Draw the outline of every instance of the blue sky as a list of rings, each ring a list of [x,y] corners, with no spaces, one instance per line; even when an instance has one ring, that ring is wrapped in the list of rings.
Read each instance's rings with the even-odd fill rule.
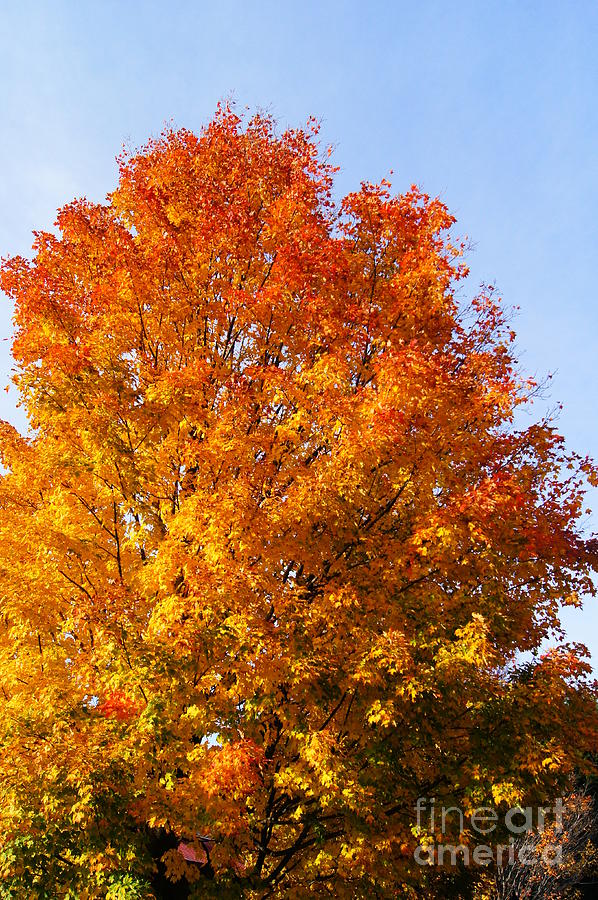
[[[398,190],[416,182],[429,193],[441,196],[458,219],[458,232],[472,240],[470,291],[481,281],[494,282],[508,305],[521,307],[515,321],[520,359],[526,370],[541,377],[553,372],[549,397],[537,410],[563,402],[559,427],[573,449],[598,456],[596,333],[598,329],[598,99],[598,4],[593,0],[494,0],[394,2],[176,2],[26,2],[3,4],[0,13],[0,164],[0,254],[29,253],[32,229],[51,228],[57,208],[77,195],[99,200],[116,184],[115,156],[124,144],[141,144],[170,120],[196,130],[211,117],[219,99],[234,96],[239,107],[268,108],[285,124],[301,125],[311,113],[322,120],[323,142],[335,144],[339,194],[356,187],[361,180],[378,180],[393,169]],[[598,661],[598,600],[566,617],[570,638],[586,642]],[[0,383],[9,378],[10,306],[5,299],[0,308]],[[1,393],[0,416],[21,425],[13,394]],[[592,495],[596,513],[587,527],[598,531],[598,491]]]

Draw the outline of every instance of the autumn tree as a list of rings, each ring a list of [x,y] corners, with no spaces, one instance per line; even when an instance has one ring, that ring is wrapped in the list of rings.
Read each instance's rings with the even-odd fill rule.
[[[517,428],[515,413],[534,391],[513,359],[513,334],[491,290],[463,303],[463,247],[451,237],[453,220],[443,204],[414,189],[395,197],[388,183],[364,185],[338,202],[333,191],[334,170],[319,148],[316,124],[279,134],[267,115],[243,122],[225,106],[199,135],[174,129],[120,160],[119,185],[103,204],[78,199],[59,211],[55,233],[36,233],[33,259],[11,258],[2,264],[1,287],[15,300],[14,378],[31,427],[25,436],[3,423],[0,507],[0,897],[391,897],[441,893],[430,873],[414,863],[416,799],[431,796],[448,806],[545,802],[573,772],[583,770],[598,733],[595,691],[582,647],[560,645],[559,608],[591,593],[597,546],[582,533],[584,479],[597,475],[588,461],[569,453],[549,420]]]
[[[598,885],[598,819],[595,793],[596,784],[578,786],[562,803],[560,821],[551,821],[541,830],[530,830],[517,841],[513,863],[498,868],[496,875],[496,900],[585,900],[595,896]]]

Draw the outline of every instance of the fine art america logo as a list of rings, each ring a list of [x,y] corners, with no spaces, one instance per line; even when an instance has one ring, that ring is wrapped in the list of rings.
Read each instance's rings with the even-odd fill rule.
[[[456,866],[465,865],[487,866],[494,863],[499,867],[509,866],[515,863],[529,865],[538,862],[537,857],[532,857],[526,845],[525,836],[531,833],[546,834],[547,839],[537,851],[545,865],[558,867],[562,862],[562,845],[559,839],[563,831],[563,798],[556,799],[554,807],[512,807],[502,813],[491,807],[479,807],[466,816],[460,807],[436,807],[434,798],[419,797],[416,806],[416,834],[421,840],[414,852],[414,858],[418,865]],[[483,841],[499,828],[502,833],[509,832],[507,844],[488,844]],[[448,843],[443,840],[437,841],[438,835],[457,834],[468,835],[467,843]]]

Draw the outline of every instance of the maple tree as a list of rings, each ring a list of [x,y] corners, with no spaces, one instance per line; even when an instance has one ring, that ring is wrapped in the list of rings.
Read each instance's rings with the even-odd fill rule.
[[[517,848],[518,860],[505,866],[497,873],[496,900],[581,900],[594,896],[598,882],[598,847],[596,843],[597,832],[595,786],[591,784],[581,785],[563,801],[560,822],[551,822],[542,833],[532,832],[523,835]],[[561,857],[558,867],[549,861],[557,847]]]
[[[0,897],[281,896],[392,897],[434,891],[433,873],[415,864],[417,797],[462,807],[546,801],[573,772],[583,770],[598,735],[595,686],[582,648],[563,643],[544,653],[544,641],[559,632],[559,610],[591,592],[597,543],[582,537],[584,479],[597,477],[590,462],[568,452],[550,420],[516,428],[514,417],[534,388],[517,370],[511,329],[493,292],[486,288],[464,309],[457,291],[467,272],[446,206],[415,189],[396,197],[385,181],[334,200],[334,169],[319,148],[316,124],[279,134],[268,115],[243,122],[226,106],[199,135],[174,129],[120,160],[119,184],[104,204],[78,200],[59,211],[56,233],[36,233],[33,259],[5,259],[0,285],[15,300],[14,376],[31,428],[25,437],[5,422],[1,430],[0,554]]]

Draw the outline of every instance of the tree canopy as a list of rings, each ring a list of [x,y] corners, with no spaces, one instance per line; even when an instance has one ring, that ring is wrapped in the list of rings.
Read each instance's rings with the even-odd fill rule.
[[[415,803],[420,796],[464,808],[545,801],[571,772],[583,770],[597,737],[596,694],[583,648],[562,643],[559,610],[592,592],[598,547],[582,533],[584,480],[597,478],[591,463],[568,451],[550,420],[519,426],[515,414],[535,388],[518,370],[509,320],[490,288],[464,303],[464,246],[453,238],[453,219],[443,204],[414,188],[397,197],[388,183],[365,184],[339,201],[334,193],[334,169],[320,147],[316,124],[280,133],[267,114],[244,121],[225,106],[199,134],[173,129],[119,160],[119,185],[103,204],[78,199],[59,211],[55,233],[36,232],[33,257],[4,260],[0,284],[15,301],[14,378],[31,427],[24,437],[7,423],[1,425],[0,540],[0,896],[129,898],[195,896],[373,898],[433,894],[430,871],[415,865]]]

